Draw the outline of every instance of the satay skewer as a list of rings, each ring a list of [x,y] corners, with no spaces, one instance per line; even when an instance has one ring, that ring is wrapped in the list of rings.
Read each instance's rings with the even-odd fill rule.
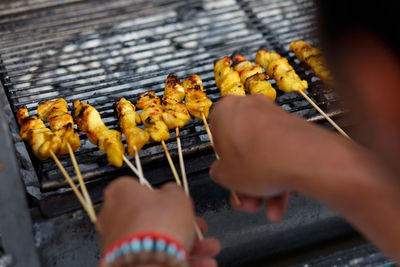
[[[162,115],[162,117],[165,123],[170,130],[174,129],[176,134],[177,146],[179,162],[183,187],[185,192],[189,197],[189,189],[185,167],[184,162],[180,137],[179,133],[179,129],[183,127],[190,119],[190,115],[188,109],[184,103],[182,103],[185,97],[186,92],[185,88],[180,80],[176,74],[172,73],[168,75],[165,83],[165,87],[164,94],[162,100],[162,105],[164,112]]]
[[[156,95],[154,91],[142,93],[137,101],[137,107],[142,110],[140,117],[142,122],[146,128],[146,131],[149,135],[151,140],[157,142],[161,143],[165,153],[168,162],[172,173],[177,184],[181,187],[181,182],[171,157],[168,149],[165,143],[170,137],[169,131],[167,126],[163,120],[163,110],[160,98]]]
[[[65,170],[63,166],[55,154],[60,148],[62,144],[62,139],[48,128],[47,128],[42,120],[35,116],[29,116],[27,108],[20,108],[17,113],[18,122],[21,127],[20,132],[20,137],[24,140],[28,142],[35,156],[40,160],[45,160],[52,157],[58,167],[64,176],[74,193],[85,210],[88,214],[92,222],[96,222],[96,216],[91,211],[84,199],[81,193],[77,188],[73,181],[69,175]]]
[[[129,101],[123,97],[116,103],[116,111],[119,121],[121,130],[124,134],[126,138],[127,147],[127,151],[128,155],[135,157],[136,167],[124,156],[123,159],[126,164],[131,168],[134,173],[138,176],[140,184],[145,185],[149,188],[152,189],[151,185],[144,176],[144,174],[140,164],[140,159],[138,153],[143,146],[149,141],[149,134],[145,131],[136,126],[141,123],[140,115],[136,112],[136,107]]]
[[[74,124],[72,116],[68,112],[68,103],[62,98],[55,100],[49,100],[44,102],[39,105],[37,109],[38,115],[41,120],[45,122],[49,122],[50,127],[54,134],[60,138],[61,144],[58,153],[62,155],[69,153],[72,162],[81,188],[82,193],[87,204],[92,218],[95,217],[95,211],[90,196],[88,192],[82,176],[73,151],[78,149],[80,145],[80,139],[78,135],[74,130],[73,126]]]
[[[286,58],[282,57],[277,53],[264,50],[260,49],[257,53],[255,58],[255,62],[263,67],[267,73],[270,77],[274,78],[277,83],[279,89],[285,92],[289,93],[294,92],[299,94],[303,96],[323,117],[327,119],[328,122],[346,138],[350,139],[350,137],[320,108],[316,105],[312,99],[307,96],[304,92],[308,88],[308,84],[306,80],[301,80],[299,76],[295,72],[295,71]]]
[[[300,62],[304,62],[312,69],[316,76],[320,78],[323,82],[330,86],[334,86],[335,84],[333,77],[328,67],[325,62],[325,60],[320,50],[308,44],[302,40],[297,40],[291,42],[289,46],[290,50],[293,51]]]

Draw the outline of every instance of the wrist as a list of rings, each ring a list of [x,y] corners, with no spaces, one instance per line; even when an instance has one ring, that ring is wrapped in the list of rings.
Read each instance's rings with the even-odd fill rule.
[[[116,241],[107,249],[100,261],[100,266],[119,266],[126,263],[138,265],[157,264],[161,266],[186,266],[186,262],[188,258],[188,252],[184,246],[173,238],[163,234],[151,232],[142,232],[133,234]]]

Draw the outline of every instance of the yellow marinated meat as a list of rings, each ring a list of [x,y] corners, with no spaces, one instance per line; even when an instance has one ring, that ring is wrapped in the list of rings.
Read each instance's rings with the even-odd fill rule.
[[[232,95],[246,96],[245,95],[244,85],[241,82],[241,80],[238,72],[230,68],[232,63],[229,57],[224,57],[216,62],[214,66],[214,76],[216,84],[219,90],[220,90],[221,96]]]
[[[197,118],[202,119],[202,113],[206,119],[208,117],[210,108],[212,105],[212,101],[208,98],[203,90],[203,84],[201,79],[198,75],[192,74],[187,78],[183,81],[183,85],[186,91],[185,103],[188,110],[191,115]]]
[[[128,155],[132,156],[139,152],[142,148],[149,140],[149,134],[145,131],[137,127],[137,123],[141,123],[141,119],[138,113],[136,113],[136,109],[134,105],[129,101],[122,97],[117,103],[116,109],[120,124],[121,129],[124,134],[126,138],[127,147],[127,151]]]
[[[74,108],[73,116],[79,130],[85,132],[90,142],[95,145],[101,150],[106,152],[108,161],[113,165],[120,168],[123,164],[123,156],[125,151],[124,146],[121,140],[121,133],[116,130],[108,129],[102,120],[100,114],[95,108],[88,104],[84,103],[77,99],[73,104]]]
[[[248,88],[250,94],[253,95],[258,94],[263,95],[270,99],[273,102],[276,98],[276,91],[268,81],[269,77],[266,73],[259,73],[252,76],[247,79],[245,84],[246,88]]]
[[[264,73],[260,65],[253,65],[241,55],[237,54],[233,59],[233,69],[238,72],[242,82],[245,86],[246,90],[251,94],[259,94],[263,95],[267,97],[273,101],[276,99],[276,92],[268,80],[269,76]]]
[[[149,135],[151,140],[156,142],[160,142],[163,140],[168,140],[170,137],[169,131],[167,126],[163,120],[163,111],[159,97],[155,95],[154,91],[146,92],[140,95],[140,97],[137,101],[137,107],[142,110],[140,117],[143,123],[146,128],[146,131]]]
[[[260,49],[256,55],[255,62],[263,67],[268,75],[274,79],[275,79],[279,89],[287,93],[304,91],[308,88],[308,84],[306,80],[301,80],[299,76],[295,72],[291,65],[288,63],[287,59],[282,57],[277,53],[264,50]]]
[[[170,74],[169,74],[166,80],[165,85],[164,96],[174,96],[174,98],[177,102],[181,102],[183,101],[185,97],[186,91],[183,85],[177,75],[173,73],[172,73]]]
[[[26,108],[22,108],[18,110],[17,115],[18,121],[21,127],[20,132],[20,137],[24,140],[28,142],[34,154],[38,159],[43,160],[50,158],[50,151],[56,153],[59,149],[61,145],[61,139],[49,129],[45,125],[43,121],[35,116],[29,116],[28,112]]]
[[[334,85],[333,77],[327,66],[320,50],[312,46],[301,40],[297,40],[290,43],[290,50],[294,52],[297,58],[302,62],[304,62],[310,66],[313,71],[316,75],[318,77],[325,83],[329,85]]]
[[[39,118],[45,122],[49,122],[51,130],[62,140],[61,146],[58,152],[62,155],[70,153],[69,152],[67,144],[69,144],[74,152],[76,150],[80,147],[80,140],[79,135],[75,132],[73,127],[74,123],[72,116],[68,112],[68,107],[67,103],[64,99],[60,98],[61,99],[47,101],[39,105],[37,110],[38,112]]]
[[[185,104],[181,102],[185,96],[185,89],[182,83],[178,77],[174,74],[170,74],[166,79],[164,95],[162,99],[162,105],[164,112],[162,115],[164,121],[169,129],[182,128],[190,119],[190,115],[187,109]]]

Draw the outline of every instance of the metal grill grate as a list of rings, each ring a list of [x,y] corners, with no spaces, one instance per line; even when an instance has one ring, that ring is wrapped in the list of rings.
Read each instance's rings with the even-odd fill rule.
[[[247,0],[232,0],[176,1],[172,0],[150,1],[119,0],[115,1],[85,1],[61,0],[57,1],[39,1],[29,9],[16,2],[13,9],[1,9],[0,26],[0,72],[2,83],[13,112],[25,105],[31,114],[35,114],[39,102],[62,97],[71,105],[74,100],[79,99],[92,105],[99,110],[108,128],[118,128],[118,122],[113,109],[114,103],[122,96],[135,103],[139,94],[148,90],[154,90],[161,96],[166,75],[171,72],[176,72],[182,80],[193,72],[201,76],[208,96],[215,102],[219,99],[219,92],[215,85],[213,77],[213,62],[238,50],[247,58],[253,60],[257,49],[262,48],[276,51],[287,57],[301,77],[310,83],[309,94],[330,114],[337,114],[335,95],[318,80],[308,68],[300,64],[287,49],[291,40],[302,39],[315,44],[314,6],[311,1],[303,0],[280,1],[276,0],[253,1]],[[85,180],[103,179],[129,171],[125,168],[115,169],[107,163],[105,153],[100,151],[81,133],[82,145],[76,154]],[[199,157],[200,152],[211,152],[210,145],[202,122],[196,118],[191,120],[181,133],[184,154]],[[53,191],[65,185],[61,174],[51,160],[40,162],[30,155],[36,171],[41,192]],[[294,112],[310,120],[317,120],[321,118],[311,106],[296,94],[278,94],[277,103],[290,112]],[[146,145],[141,154],[144,165],[151,169],[155,162],[164,162],[164,154],[161,146],[155,143]],[[205,160],[187,167],[189,174],[205,168],[210,161]],[[167,145],[174,156],[176,150],[175,139],[173,134]],[[68,172],[74,173],[70,160],[65,155],[62,160]],[[163,180],[152,180],[156,183]]]

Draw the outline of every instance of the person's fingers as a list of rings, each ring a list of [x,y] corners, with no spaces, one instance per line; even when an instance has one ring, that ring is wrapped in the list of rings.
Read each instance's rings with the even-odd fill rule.
[[[113,195],[115,193],[121,192],[120,191],[120,189],[124,189],[128,188],[130,189],[134,189],[140,185],[138,181],[132,177],[130,176],[121,176],[110,183],[104,191],[103,196],[104,194],[104,198],[106,198]]]
[[[197,216],[196,219],[197,225],[198,225],[200,229],[203,234],[206,234],[208,230],[208,226],[206,221],[202,218]]]
[[[240,211],[250,212],[249,213],[258,211],[262,206],[264,202],[264,199],[255,197],[250,197],[246,195],[237,193],[238,196],[240,200],[240,205],[239,203],[238,205],[231,195],[230,201],[232,206],[236,209]]]
[[[180,203],[192,203],[191,199],[186,196],[182,187],[179,187],[176,183],[172,182],[168,182],[161,187],[160,190],[161,193],[166,194],[176,200],[178,199]],[[189,199],[191,201],[186,201]]]
[[[235,115],[231,112],[235,110],[234,108],[238,101],[242,98],[238,96],[226,96],[220,100],[213,108],[210,114],[210,129],[212,133],[214,141],[214,149],[216,153],[220,156],[224,151],[224,147],[230,144],[223,139],[226,134],[226,130],[232,127],[232,120],[228,118]]]
[[[219,126],[221,122],[225,121],[223,119],[225,113],[226,116],[226,110],[234,108],[234,107],[241,97],[237,96],[228,95],[228,96],[223,97],[218,103],[214,105],[211,111],[209,116],[210,124],[210,128],[211,130],[215,129],[215,127]]]
[[[173,194],[179,194],[183,192],[182,188],[178,186],[175,182],[167,182],[169,183],[165,183],[160,189],[160,191],[165,192],[167,192]]]
[[[202,241],[199,241],[195,243],[191,251],[191,255],[194,257],[199,256],[211,256],[211,257],[215,256],[219,253],[221,249],[221,245],[219,240],[213,237],[209,237],[211,238],[206,238]]]
[[[225,180],[229,179],[229,169],[225,168],[224,166],[224,162],[221,160],[216,160],[210,167],[209,174],[212,179],[213,180],[217,183],[229,189],[231,189],[229,186],[231,185]]]
[[[194,258],[189,260],[190,266],[191,267],[217,267],[218,265],[216,260],[212,258],[202,257],[198,258]]]
[[[285,213],[289,199],[289,192],[286,192],[278,196],[267,199],[267,206],[266,215],[268,219],[272,222],[276,222],[280,221],[283,217]]]

